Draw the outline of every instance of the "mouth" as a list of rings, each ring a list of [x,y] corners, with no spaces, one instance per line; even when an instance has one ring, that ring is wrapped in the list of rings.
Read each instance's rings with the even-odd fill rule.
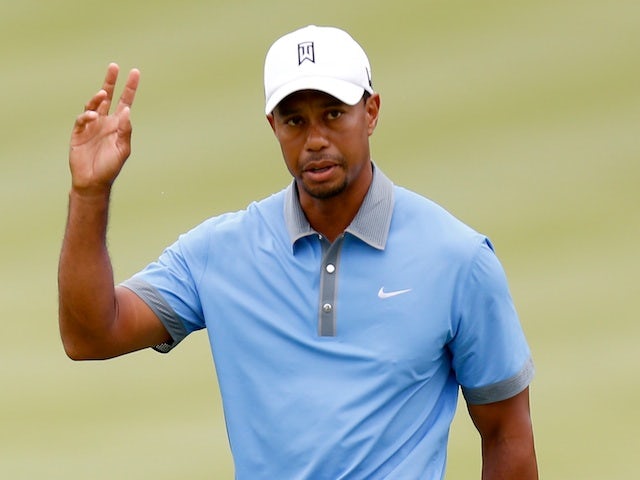
[[[302,174],[309,179],[318,182],[329,180],[333,173],[333,172],[339,168],[339,165],[332,161],[313,161],[304,167]]]
[[[304,165],[303,169],[303,173],[322,173],[328,171],[332,169],[340,166],[340,162],[336,159],[325,156],[326,157],[312,158]]]
[[[328,166],[308,168],[304,170],[307,173],[317,174],[322,173],[328,171],[333,168],[335,168],[335,165],[326,165]]]

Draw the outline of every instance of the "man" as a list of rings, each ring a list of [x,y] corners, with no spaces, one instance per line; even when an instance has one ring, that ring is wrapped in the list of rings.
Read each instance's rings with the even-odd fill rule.
[[[348,34],[336,28],[308,26],[281,37],[269,50],[265,63],[266,114],[294,181],[288,188],[241,211],[212,218],[182,236],[153,263],[121,285],[115,286],[105,240],[111,187],[130,152],[130,111],[141,74],[132,69],[114,113],[109,113],[119,67],[110,64],[103,87],[88,103],[73,128],[70,153],[72,180],[67,227],[59,264],[60,328],[66,352],[72,359],[104,359],[151,346],[166,353],[194,330],[207,328],[217,370],[236,473],[238,479],[441,479],[444,475],[448,434],[460,386],[482,441],[483,479],[537,479],[528,390],[533,371],[529,350],[515,312],[503,271],[487,238],[470,229],[429,200],[396,186],[372,162],[368,143],[379,118],[380,95],[372,89],[370,64],[364,51]]]

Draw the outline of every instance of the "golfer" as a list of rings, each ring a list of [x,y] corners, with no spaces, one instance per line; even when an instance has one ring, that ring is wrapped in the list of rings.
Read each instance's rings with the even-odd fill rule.
[[[369,140],[379,120],[381,100],[373,86],[371,66],[361,46],[346,32],[332,27],[307,26],[279,38],[267,52],[264,68],[265,114],[293,180],[286,188],[239,211],[211,218],[182,235],[151,264],[121,284],[115,286],[106,240],[111,187],[130,153],[131,111],[141,72],[132,69],[117,105],[111,106],[119,66],[110,64],[103,86],[75,121],[70,144],[71,184],[67,225],[59,263],[60,330],[65,350],[72,359],[105,359],[149,347],[167,353],[192,332],[206,327],[216,367],[237,479],[245,480],[444,479],[448,436],[460,390],[482,441],[482,479],[537,479],[528,390],[534,372],[531,355],[510,295],[505,275],[488,238],[468,227],[428,199],[394,184],[372,160]]]

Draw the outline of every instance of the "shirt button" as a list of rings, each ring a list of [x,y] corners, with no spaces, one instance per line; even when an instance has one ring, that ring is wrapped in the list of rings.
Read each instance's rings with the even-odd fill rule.
[[[330,313],[332,310],[332,305],[327,303],[328,304],[324,304],[322,308],[325,313]]]
[[[334,273],[336,269],[334,265],[332,264],[328,264],[326,267],[326,271],[330,274]]]

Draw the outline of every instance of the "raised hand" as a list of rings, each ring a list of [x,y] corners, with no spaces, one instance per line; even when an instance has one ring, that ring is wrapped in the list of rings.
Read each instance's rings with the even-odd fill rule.
[[[110,113],[113,95],[119,72],[118,64],[112,63],[108,68],[102,89],[95,94],[86,105],[84,112],[77,117],[71,136],[69,159],[72,178],[72,189],[81,194],[100,194],[107,193],[131,152],[131,135],[130,108],[133,103],[139,82],[140,73],[136,68],[130,71],[123,91],[114,112]]]
[[[84,113],[77,117],[71,137],[69,158],[72,176],[72,187],[69,193],[69,210],[58,270],[59,302],[59,327],[65,350],[72,359],[108,358],[171,340],[169,334],[153,311],[132,291],[114,286],[113,272],[106,241],[111,186],[131,151],[130,141],[131,137],[130,109],[138,86],[140,74],[135,68],[129,73],[124,90],[114,111],[110,113],[113,94],[119,71],[117,64],[111,64],[108,68],[103,87],[87,102]]]

